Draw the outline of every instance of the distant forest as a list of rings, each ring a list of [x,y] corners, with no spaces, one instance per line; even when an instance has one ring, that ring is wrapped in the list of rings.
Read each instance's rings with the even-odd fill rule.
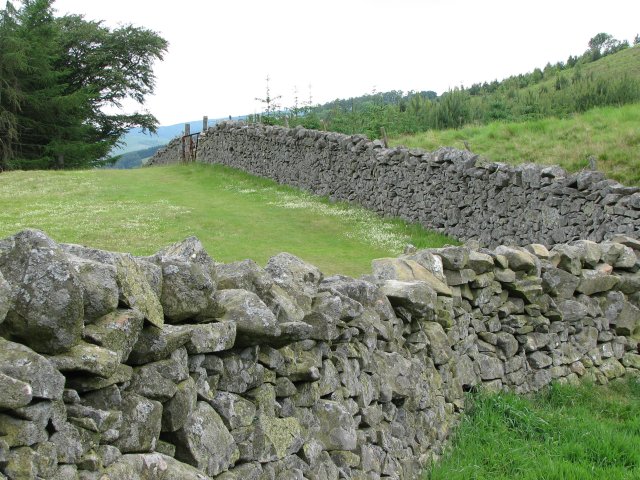
[[[271,100],[278,97],[271,94],[267,83],[267,95],[263,102],[266,108],[259,121],[275,124],[300,125],[310,128],[329,130],[348,134],[361,133],[377,139],[383,126],[389,135],[395,135],[461,127],[468,124],[485,124],[497,120],[518,121],[555,116],[561,117],[585,111],[598,106],[619,105],[640,101],[640,39],[637,35],[632,46],[626,41],[620,41],[606,33],[600,33],[589,40],[587,49],[581,56],[571,56],[564,62],[550,63],[529,73],[512,76],[503,80],[474,84],[466,88],[462,86],[439,95],[432,91],[410,92],[395,91],[377,92],[349,99],[338,99],[322,105],[284,108],[275,108]]]

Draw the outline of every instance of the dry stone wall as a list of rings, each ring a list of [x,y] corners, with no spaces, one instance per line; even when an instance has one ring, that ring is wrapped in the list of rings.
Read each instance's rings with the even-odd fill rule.
[[[40,231],[26,230],[0,242],[0,479],[112,480],[200,479],[417,479],[426,463],[439,454],[463,407],[463,392],[475,388],[510,389],[523,393],[537,390],[553,381],[576,382],[584,378],[603,383],[626,374],[639,375],[640,293],[640,242],[627,236],[600,243],[581,241],[547,250],[544,246],[482,248],[456,247],[406,252],[402,257],[374,260],[371,274],[357,279],[339,275],[326,277],[315,267],[286,252],[272,257],[264,268],[249,260],[222,265],[211,259],[194,237],[143,258],[54,242]]]
[[[486,246],[539,243],[549,246],[580,239],[601,241],[617,234],[640,236],[640,189],[626,186],[605,178],[601,172],[587,171],[571,175],[559,167],[544,167],[530,164],[515,167],[504,164],[483,162],[471,152],[445,148],[432,152],[402,148],[385,149],[380,141],[372,142],[360,135],[351,136],[303,129],[233,123],[221,123],[208,130],[199,142],[198,161],[223,164],[321,195],[356,203],[385,215],[400,217],[464,240],[474,239]],[[179,142],[175,142],[152,158],[151,164],[174,163],[180,158]]]

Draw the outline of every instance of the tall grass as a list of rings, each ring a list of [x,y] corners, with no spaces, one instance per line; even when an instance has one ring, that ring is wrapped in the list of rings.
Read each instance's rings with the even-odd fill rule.
[[[590,385],[572,386],[553,385],[535,396],[527,398],[505,393],[495,394],[479,393],[469,399],[470,405],[455,434],[449,452],[424,475],[427,480],[512,479],[524,480],[553,479],[563,480],[640,479],[640,384],[636,378],[614,382],[607,387]]]
[[[465,148],[467,144],[471,150],[491,161],[519,164],[529,162],[547,165],[557,164],[572,172],[588,167],[590,157],[596,158],[598,168],[609,177],[628,185],[640,185],[640,103],[618,107],[598,108],[566,118],[548,118],[523,122],[494,122],[487,125],[467,127],[440,131],[434,130],[414,135],[393,137],[391,145],[402,145],[433,150],[443,146]]]

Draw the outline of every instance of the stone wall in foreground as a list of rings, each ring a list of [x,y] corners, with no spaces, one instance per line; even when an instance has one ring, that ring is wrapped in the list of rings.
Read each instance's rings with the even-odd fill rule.
[[[402,148],[385,149],[379,141],[371,142],[361,135],[347,136],[341,134],[302,129],[232,123],[222,123],[209,129],[199,142],[198,161],[223,164],[321,195],[356,203],[385,215],[399,217],[448,234],[462,240],[475,239],[485,246],[539,243],[549,246],[580,239],[601,241],[617,234],[640,236],[640,188],[625,186],[605,178],[601,172],[587,171],[571,175],[559,167],[545,167],[531,164],[518,166],[483,162],[471,152],[445,148],[432,152]],[[179,142],[174,142],[154,156],[150,164],[175,163],[180,157]]]
[[[640,332],[640,242],[626,236],[598,244],[587,241],[547,249],[539,244],[521,248],[499,246],[494,250],[453,247],[409,252],[401,257],[374,260],[371,274],[358,279],[341,276],[324,277],[317,268],[286,252],[275,256],[263,268],[249,260],[227,264],[215,263],[193,237],[145,258],[56,243],[39,231],[27,230],[0,242],[0,478],[151,480],[160,479],[415,479],[429,460],[439,454],[463,407],[463,392],[480,386],[524,393],[538,390],[552,381],[571,382],[588,379],[603,383],[626,374],[639,375],[638,336]]]

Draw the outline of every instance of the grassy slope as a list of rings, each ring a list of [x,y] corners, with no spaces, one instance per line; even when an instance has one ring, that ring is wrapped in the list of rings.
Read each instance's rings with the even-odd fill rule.
[[[628,185],[640,185],[640,103],[618,107],[598,108],[566,119],[550,118],[526,122],[512,123],[496,122],[481,126],[469,126],[456,130],[430,131],[412,136],[403,136],[392,139],[391,144],[433,150],[443,146],[463,148],[466,140],[472,151],[492,161],[505,162],[515,164],[530,162],[548,165],[556,164],[574,172],[587,167],[589,156],[596,156],[598,167],[609,177]]]
[[[197,235],[215,260],[226,262],[250,258],[264,265],[269,257],[283,251],[291,252],[318,266],[326,274],[341,273],[355,276],[370,271],[370,259],[399,254],[406,242],[422,247],[454,243],[450,239],[398,221],[385,221],[362,209],[328,203],[290,188],[219,166],[191,165],[131,170],[70,171],[64,172],[11,172],[0,175],[0,238],[29,227],[42,229],[57,241],[79,243],[105,249],[131,252],[144,255],[191,235]]]
[[[555,385],[530,399],[508,394],[478,395],[456,432],[449,452],[424,477],[433,480],[505,479],[534,480],[640,479],[640,382],[631,379],[605,387],[588,386],[572,387]]]

